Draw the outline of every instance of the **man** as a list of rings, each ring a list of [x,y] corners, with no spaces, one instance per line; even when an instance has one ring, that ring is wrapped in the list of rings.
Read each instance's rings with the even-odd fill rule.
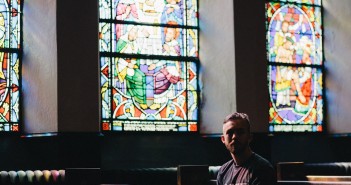
[[[233,184],[242,185],[272,185],[276,184],[275,172],[271,164],[265,159],[252,151],[249,144],[252,139],[250,131],[250,123],[249,119],[247,115],[243,113],[232,113],[225,118],[223,125],[223,135],[221,136],[221,140],[229,151],[233,159],[224,164],[219,170],[217,178],[217,185],[229,185]]]

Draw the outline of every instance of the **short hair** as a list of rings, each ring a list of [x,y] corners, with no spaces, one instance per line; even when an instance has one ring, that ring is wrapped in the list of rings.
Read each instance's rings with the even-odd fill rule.
[[[179,37],[180,33],[180,29],[175,27],[174,29],[175,33],[175,38],[173,39],[177,39]],[[169,21],[168,20],[167,25],[172,25],[176,26],[179,24],[175,21]],[[165,35],[168,31],[168,29],[172,29],[174,27],[165,27],[164,29],[164,33]]]
[[[242,120],[246,122],[248,126],[248,130],[250,131],[250,123],[249,116],[245,113],[236,112],[232,113],[226,116],[223,122],[223,124],[224,124],[230,121],[238,120]]]

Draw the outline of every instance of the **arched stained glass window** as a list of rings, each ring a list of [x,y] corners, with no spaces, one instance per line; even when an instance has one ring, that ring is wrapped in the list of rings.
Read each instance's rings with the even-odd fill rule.
[[[198,130],[199,99],[198,72],[199,63],[198,54],[198,11],[197,0],[99,0],[100,11],[99,28],[101,83],[101,101],[102,131],[179,131],[192,132]]]
[[[0,0],[0,131],[11,132],[19,132],[20,113],[19,115],[20,107],[20,91],[21,71],[22,37],[22,24],[21,20],[22,14],[22,0]]]
[[[272,132],[323,132],[324,116],[323,73],[324,69],[323,62],[322,35],[322,25],[321,0],[275,0],[266,2],[267,51],[268,65],[268,80],[270,99],[269,108],[269,130]]]

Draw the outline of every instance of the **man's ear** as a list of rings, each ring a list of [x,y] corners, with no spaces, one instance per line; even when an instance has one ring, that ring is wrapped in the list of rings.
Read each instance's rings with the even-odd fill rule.
[[[222,143],[225,143],[225,139],[224,135],[221,135],[221,139]]]

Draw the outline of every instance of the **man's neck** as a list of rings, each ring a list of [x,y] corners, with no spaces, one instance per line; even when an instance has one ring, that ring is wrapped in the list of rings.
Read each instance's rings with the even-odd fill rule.
[[[233,158],[236,165],[240,166],[244,164],[251,156],[253,153],[251,149],[249,148],[248,147],[245,151],[239,154],[232,154],[232,158]]]

